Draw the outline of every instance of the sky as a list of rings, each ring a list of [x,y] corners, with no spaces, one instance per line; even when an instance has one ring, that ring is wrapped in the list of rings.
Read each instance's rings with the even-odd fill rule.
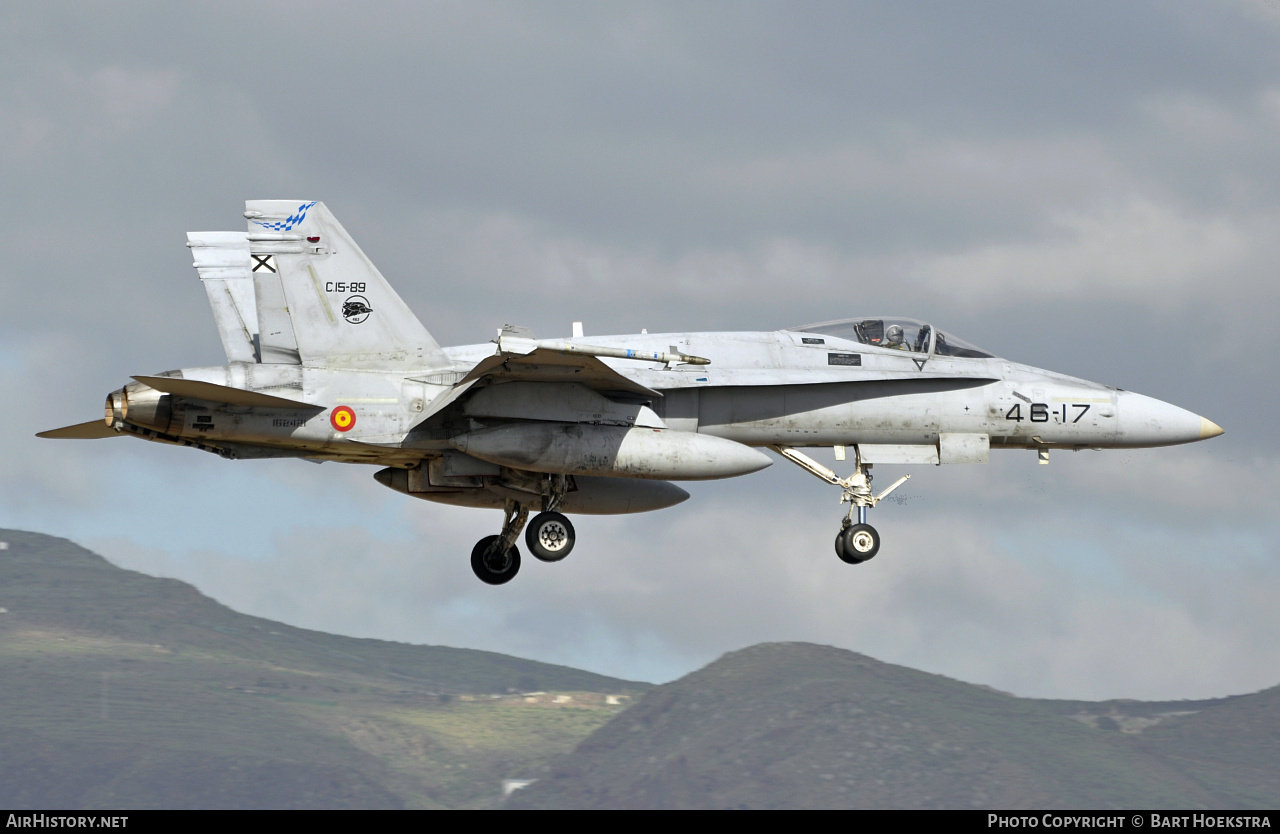
[[[222,3],[0,3],[0,383],[9,396],[0,434],[0,525],[68,537],[131,569],[182,579],[237,610],[341,634],[500,651],[634,679],[665,682],[756,641],[809,640],[1032,697],[1181,699],[1244,693],[1280,682],[1280,442],[1276,437],[1280,227],[1280,2],[1257,0],[1131,2],[701,3]],[[506,322],[555,338],[583,320],[587,334],[768,329],[872,313],[919,317],[1003,357],[1166,399],[1221,424],[1226,435],[1200,444],[1156,450],[1054,453],[1047,468],[1029,451],[995,451],[988,466],[878,467],[881,487],[909,470],[914,478],[870,515],[884,542],[873,562],[846,567],[831,548],[842,512],[837,491],[784,461],[747,478],[689,485],[691,500],[658,514],[577,518],[578,546],[562,564],[529,563],[511,585],[485,587],[470,573],[470,546],[500,528],[498,513],[415,501],[376,484],[372,468],[296,461],[239,461],[131,440],[40,441],[35,432],[99,417],[105,395],[135,375],[225,362],[184,232],[243,228],[244,199],[323,200],[443,345],[486,342]]]

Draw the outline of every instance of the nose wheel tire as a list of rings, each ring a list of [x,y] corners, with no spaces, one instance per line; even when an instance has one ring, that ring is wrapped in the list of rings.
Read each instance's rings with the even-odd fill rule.
[[[839,559],[847,563],[854,563],[847,557],[844,544],[844,530],[842,529],[837,535],[835,539],[835,552]]]
[[[474,573],[479,579],[487,584],[494,585],[504,584],[514,578],[520,567],[520,555],[518,549],[513,544],[505,554],[496,553],[496,546],[500,537],[492,534],[480,540],[473,549],[471,556],[471,565]]]
[[[572,551],[576,540],[575,530],[568,518],[557,512],[543,512],[534,517],[528,524],[525,534],[526,544],[530,553],[536,558],[545,562],[554,562],[562,560]]]
[[[841,531],[836,541],[836,553],[846,563],[855,564],[867,561],[874,557],[878,551],[880,544],[880,538],[878,533],[870,524],[853,524]]]

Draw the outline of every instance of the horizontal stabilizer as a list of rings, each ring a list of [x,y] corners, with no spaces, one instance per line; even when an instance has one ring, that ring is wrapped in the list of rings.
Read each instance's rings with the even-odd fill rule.
[[[53,439],[97,439],[120,436],[120,433],[108,426],[102,419],[37,433],[37,437]]]
[[[134,376],[133,379],[159,391],[182,397],[235,405],[298,409],[303,408],[323,409],[323,407],[308,403],[251,391],[199,381],[168,377]]]

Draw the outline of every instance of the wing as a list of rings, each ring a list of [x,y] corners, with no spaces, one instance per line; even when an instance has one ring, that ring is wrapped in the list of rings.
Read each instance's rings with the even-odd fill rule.
[[[411,428],[417,428],[452,404],[496,383],[523,383],[503,390],[513,394],[527,394],[527,384],[534,383],[547,384],[545,394],[553,399],[561,394],[588,389],[585,393],[597,401],[592,411],[616,410],[606,398],[610,395],[624,394],[648,400],[660,398],[663,394],[624,376],[596,357],[605,356],[648,362],[682,362],[705,364],[708,360],[682,354],[645,353],[633,350],[589,346],[555,341],[538,341],[515,334],[516,328],[505,328],[499,335],[497,353],[479,362],[455,384],[441,393],[427,406]],[[622,407],[632,422],[661,424],[648,408],[636,405]]]
[[[492,381],[573,382],[601,392],[625,392],[648,398],[662,397],[660,393],[627,378],[593,356],[540,347],[527,354],[501,353],[482,360],[460,381],[459,386],[485,379]]]
[[[626,348],[595,346],[559,340],[536,340],[526,328],[508,325],[499,331],[497,354],[480,362],[461,380],[461,384],[486,378],[497,381],[576,383],[600,392],[627,393],[647,398],[662,397],[661,393],[633,381],[602,362],[598,356],[650,363],[698,365],[710,364],[705,358],[674,352],[665,353]]]

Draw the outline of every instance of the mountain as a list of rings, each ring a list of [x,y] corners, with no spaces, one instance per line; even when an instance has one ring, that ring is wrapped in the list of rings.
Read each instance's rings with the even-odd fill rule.
[[[656,688],[552,765],[548,776],[511,798],[509,808],[1273,808],[1280,804],[1280,686],[1251,695],[1197,702],[1087,702],[1026,699],[825,646],[781,642],[737,651],[675,682]]]
[[[483,807],[496,804],[504,778],[529,778],[618,712],[650,685],[492,653],[327,635],[233,612],[182,582],[122,570],[69,541],[29,532],[0,529],[0,660],[0,808],[118,808]]]
[[[46,809],[105,808],[580,808],[1271,808],[1280,805],[1280,687],[1226,699],[1162,702],[1026,699],[828,647],[797,643],[764,644],[728,654],[706,667],[660,688],[487,652],[338,637],[236,613],[181,582],[122,570],[69,541],[32,533],[0,529],[0,533],[0,807]],[[501,802],[502,779],[538,780]]]

